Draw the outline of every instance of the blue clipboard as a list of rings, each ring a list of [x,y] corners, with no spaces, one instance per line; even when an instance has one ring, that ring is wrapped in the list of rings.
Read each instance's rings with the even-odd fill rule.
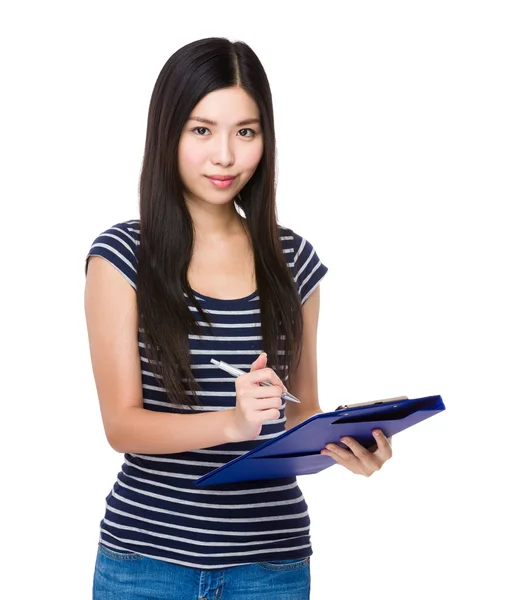
[[[320,453],[327,443],[338,443],[344,447],[338,440],[343,436],[351,436],[366,448],[374,446],[375,441],[371,432],[376,428],[381,429],[387,437],[391,436],[439,413],[446,409],[440,395],[411,399],[390,399],[367,404],[347,406],[334,411],[315,415],[289,430],[246,453],[211,471],[195,481],[195,485],[202,486],[287,477],[317,473],[335,464],[333,459]]]

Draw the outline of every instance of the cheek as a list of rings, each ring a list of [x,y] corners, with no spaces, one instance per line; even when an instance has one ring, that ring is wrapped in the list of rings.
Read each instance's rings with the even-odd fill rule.
[[[203,158],[199,150],[195,144],[190,144],[182,141],[179,146],[178,157],[179,170],[182,176],[191,175],[197,171],[203,163]]]
[[[246,170],[251,171],[255,171],[260,161],[263,154],[263,143],[260,141],[259,143],[250,145],[249,149],[243,156],[243,166]]]

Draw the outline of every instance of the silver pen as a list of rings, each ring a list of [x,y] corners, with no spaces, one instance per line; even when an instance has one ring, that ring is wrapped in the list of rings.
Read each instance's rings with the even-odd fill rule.
[[[247,373],[223,361],[218,361],[214,359],[211,359],[211,362],[221,369],[233,376],[237,377]],[[294,396],[288,392],[282,394],[282,396],[285,400],[289,400],[293,402],[300,403],[300,401]],[[259,384],[265,386],[271,386],[274,385],[267,381],[264,381]]]

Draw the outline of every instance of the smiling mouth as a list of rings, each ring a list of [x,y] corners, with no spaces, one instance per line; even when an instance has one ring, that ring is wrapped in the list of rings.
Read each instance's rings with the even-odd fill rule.
[[[236,178],[235,176],[205,176],[216,189],[226,189],[230,187]]]
[[[211,176],[205,176],[208,178],[217,181],[229,181],[234,179],[235,177],[236,176],[218,175],[213,175]]]

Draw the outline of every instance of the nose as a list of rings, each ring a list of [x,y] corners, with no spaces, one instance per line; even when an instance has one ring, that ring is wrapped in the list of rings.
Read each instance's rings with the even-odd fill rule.
[[[228,135],[218,136],[216,138],[211,154],[211,162],[216,165],[226,168],[234,164],[235,158],[231,142]]]

